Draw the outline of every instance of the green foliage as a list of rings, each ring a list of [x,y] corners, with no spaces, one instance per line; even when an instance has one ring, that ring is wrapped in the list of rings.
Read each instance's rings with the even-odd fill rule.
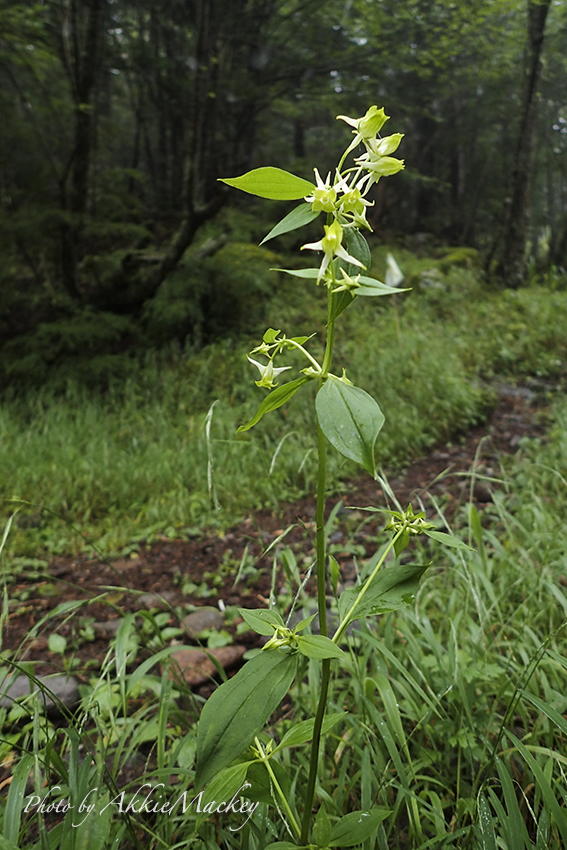
[[[317,418],[322,431],[331,444],[344,456],[363,466],[374,477],[375,475],[374,448],[379,433],[384,423],[384,416],[376,402],[366,392],[331,375],[317,394],[316,403]]]
[[[143,313],[144,326],[151,340],[161,345],[175,337],[183,346],[188,341],[197,345],[211,342],[227,334],[238,335],[263,322],[266,305],[273,293],[273,278],[269,268],[279,260],[276,254],[248,243],[231,242],[206,259],[194,259],[189,255],[187,262],[178,268],[161,288],[155,298],[146,304]]]
[[[0,353],[0,373],[5,381],[20,387],[31,386],[39,387],[49,382],[53,388],[64,388],[69,381],[77,381],[85,386],[106,386],[111,379],[124,379],[133,371],[135,363],[121,352],[139,341],[139,329],[130,317],[88,310],[80,311],[70,310],[66,317],[53,321],[40,323],[33,333],[26,336],[17,336],[5,344]]]

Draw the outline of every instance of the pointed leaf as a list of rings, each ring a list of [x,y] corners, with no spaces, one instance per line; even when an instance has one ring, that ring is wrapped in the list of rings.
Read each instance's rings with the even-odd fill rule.
[[[270,270],[285,273],[294,276],[306,279],[317,279],[319,273],[319,269],[308,268],[302,269],[291,270],[285,269],[275,268]]]
[[[410,288],[399,289],[391,287],[375,279],[365,276],[361,276],[359,279],[360,286],[355,291],[356,296],[373,297],[387,295],[394,295],[400,292],[410,291]]]
[[[332,303],[331,307],[330,320],[333,321],[353,302],[355,295],[358,291],[358,289],[351,292],[345,290],[332,294]]]
[[[454,536],[443,532],[428,529],[423,532],[430,538],[450,547],[474,552],[475,550]]]
[[[205,703],[198,724],[195,787],[201,788],[222,769],[226,767],[249,746],[288,691],[296,672],[298,655],[273,650],[260,653],[251,660],[232,678],[219,687]]]
[[[407,565],[384,568],[379,571],[364,594],[350,619],[355,620],[362,617],[371,616],[399,609],[404,605],[412,602],[416,595],[421,577],[429,565],[405,564]],[[351,608],[363,588],[359,586],[346,589],[339,598],[339,612],[342,622]]]
[[[307,657],[321,660],[329,658],[340,658],[345,657],[345,653],[327,637],[320,635],[307,635],[303,636],[297,635],[295,639],[297,643],[298,651]]]
[[[320,848],[326,848],[331,837],[331,824],[326,812],[323,804],[322,804],[317,814],[313,828],[312,835],[313,842]]]
[[[261,635],[267,636],[271,636],[275,633],[273,626],[283,626],[284,624],[280,615],[276,611],[265,609],[239,609],[239,613],[247,624],[256,632]]]
[[[260,405],[252,419],[245,425],[241,426],[237,429],[237,433],[248,430],[256,424],[267,413],[280,407],[290,400],[300,387],[310,379],[307,375],[281,386],[269,393]]]
[[[348,228],[344,229],[347,253],[362,263],[365,269],[369,269],[371,264],[371,253],[366,238],[355,228]],[[349,265],[350,269],[354,269],[354,266]],[[348,268],[344,270],[349,274]],[[354,274],[358,273],[354,270]]]
[[[272,167],[262,167],[235,178],[227,178],[220,181],[246,192],[260,197],[277,200],[293,200],[302,198],[311,193],[315,186],[310,182],[278,168]]]
[[[283,737],[280,743],[274,750],[274,752],[282,748],[298,746],[308,742],[312,739],[314,730],[314,718],[296,723]],[[322,724],[322,729],[321,734],[325,734],[340,720],[346,716],[347,712],[343,712],[324,716]]]
[[[271,776],[263,762],[260,761],[252,763],[248,768],[247,777],[247,781],[251,786],[246,792],[246,797],[249,801],[264,803],[270,805],[274,805],[274,796],[273,791],[274,785]],[[290,794],[291,782],[288,772],[279,762],[274,759],[270,759],[270,763],[271,769],[281,789],[286,797]],[[230,799],[230,795],[226,797],[220,799]]]
[[[341,818],[333,827],[328,845],[330,847],[350,847],[363,842],[372,835],[381,822],[391,815],[390,810],[376,807],[366,811],[353,812]]]
[[[310,204],[304,203],[294,209],[277,224],[272,229],[264,238],[260,244],[262,245],[269,240],[286,233],[300,228],[313,221],[320,215],[320,211],[313,211]]]
[[[361,389],[348,384],[330,375],[316,396],[316,408],[319,424],[326,438],[344,456],[360,464],[374,477],[375,473],[374,446],[379,432],[384,422],[384,417],[378,405],[371,396]]]

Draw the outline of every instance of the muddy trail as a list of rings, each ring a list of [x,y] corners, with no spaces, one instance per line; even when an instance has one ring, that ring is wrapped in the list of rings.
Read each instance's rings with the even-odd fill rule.
[[[19,663],[32,662],[35,676],[69,673],[79,682],[85,682],[100,670],[112,639],[125,614],[150,610],[159,621],[160,629],[180,629],[172,639],[182,644],[199,644],[216,632],[210,644],[227,670],[238,666],[244,652],[257,644],[258,635],[240,630],[236,607],[266,607],[272,587],[284,594],[292,576],[303,578],[315,558],[315,497],[282,506],[279,513],[263,511],[247,517],[221,534],[211,531],[189,540],[157,542],[125,557],[109,562],[83,557],[58,557],[40,575],[20,576],[10,587],[9,615],[4,625],[3,650],[13,650],[9,657]],[[496,385],[497,401],[487,421],[446,444],[441,444],[400,472],[386,471],[391,489],[404,508],[410,500],[416,509],[422,506],[434,517],[439,505],[450,522],[471,497],[481,511],[491,502],[501,471],[502,459],[516,452],[523,438],[544,435],[553,388],[537,383],[522,387]],[[375,515],[343,508],[337,509],[330,537],[331,551],[341,566],[341,580],[345,585],[356,578],[355,559],[368,557],[375,551],[378,529],[384,522]],[[381,488],[368,476],[342,484],[342,492],[327,499],[328,516],[340,500],[344,506],[387,505]],[[186,681],[205,694],[212,688],[210,675],[215,669],[204,653],[192,657]],[[72,613],[49,615],[61,602],[83,602]],[[51,651],[49,639],[54,632],[66,639],[64,652]],[[274,555],[279,552],[278,568],[274,571]]]

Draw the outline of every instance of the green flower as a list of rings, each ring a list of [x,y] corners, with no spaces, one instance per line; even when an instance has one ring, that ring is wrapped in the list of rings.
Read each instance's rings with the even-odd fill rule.
[[[362,140],[366,144],[367,140],[375,138],[387,120],[389,120],[389,116],[386,116],[383,108],[379,109],[374,105],[369,108],[365,115],[361,118],[355,119],[342,115],[337,116],[336,118],[344,121],[354,128],[355,137],[345,152],[347,154],[357,146]]]
[[[305,197],[305,201],[312,204],[313,211],[323,211],[329,213],[334,212],[337,195],[335,188],[330,186],[330,172],[327,176],[327,180],[323,182],[320,176],[317,167],[314,171],[316,179],[317,185],[310,196]]]
[[[264,387],[271,389],[277,385],[274,379],[281,373],[292,368],[291,366],[275,368],[271,358],[266,365],[252,359],[248,354],[247,359],[259,369],[261,377],[260,380],[255,382],[258,387]]]
[[[334,255],[335,256],[361,268],[365,268],[361,262],[347,253],[347,252],[342,246],[342,241],[344,232],[342,227],[336,219],[330,226],[324,225],[325,235],[320,241],[313,243],[309,243],[301,246],[301,250],[307,249],[312,250],[323,251],[324,255],[317,278],[317,284],[322,279]]]

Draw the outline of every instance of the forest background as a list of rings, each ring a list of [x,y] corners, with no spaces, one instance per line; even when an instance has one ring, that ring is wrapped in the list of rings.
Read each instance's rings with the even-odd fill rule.
[[[564,395],[567,358],[567,22],[564,3],[552,0],[55,0],[37,3],[0,0],[0,459],[3,681],[55,672],[77,677],[82,710],[74,718],[41,722],[39,700],[26,695],[0,707],[0,787],[0,844],[5,848],[111,847],[246,847],[257,850],[287,834],[266,794],[256,816],[236,839],[229,822],[200,816],[92,818],[82,830],[24,811],[24,794],[31,769],[37,794],[50,776],[81,795],[101,787],[101,808],[126,783],[171,776],[176,794],[193,786],[197,717],[211,687],[170,680],[164,662],[181,640],[212,650],[258,648],[240,621],[239,606],[271,604],[283,612],[297,603],[313,564],[312,499],[317,479],[316,419],[309,390],[247,432],[236,434],[264,397],[246,355],[269,327],[314,336],[309,349],[319,357],[327,319],[319,287],[273,270],[314,263],[297,250],[322,236],[317,225],[258,244],[290,208],[286,203],[256,200],[217,182],[260,166],[278,166],[312,181],[314,165],[324,178],[352,137],[337,115],[362,116],[373,103],[390,115],[386,133],[405,133],[398,152],[406,169],[372,188],[371,273],[384,280],[391,252],[412,291],[386,298],[356,298],[343,318],[334,353],[357,384],[377,398],[386,418],[376,446],[376,463],[399,494],[469,543],[463,550],[418,543],[413,552],[431,565],[414,604],[380,617],[349,638],[350,664],[333,681],[337,725],[326,739],[327,797],[332,821],[378,803],[393,814],[364,845],[399,850],[439,847],[559,850],[566,845],[566,554],[567,408]],[[375,481],[364,486],[356,466],[329,451],[327,538],[343,580],[355,583],[375,568],[370,551],[382,533],[368,515],[342,508],[376,501]],[[294,770],[290,806],[303,806],[305,718],[313,716],[320,694],[319,667],[310,663],[281,719],[279,738],[289,742],[281,763]],[[213,600],[225,600],[221,626],[192,632],[185,620]],[[411,474],[410,461],[426,455],[426,471]],[[317,845],[329,846],[323,814]]]
[[[269,162],[311,180],[314,161],[322,172],[334,162],[344,142],[334,116],[363,114],[371,103],[385,106],[393,127],[406,135],[399,152],[407,166],[398,180],[376,185],[370,219],[378,240],[428,248],[445,244],[474,247],[494,283],[517,287],[530,276],[567,263],[567,191],[566,20],[563,2],[409,0],[403,3],[360,0],[217,0],[130,2],[123,0],[71,0],[28,3],[3,1],[0,5],[0,110],[0,377],[5,387],[63,385],[71,378],[84,385],[102,385],[132,373],[147,350],[196,350],[225,336],[258,331],[277,278],[268,272],[275,255],[258,245],[271,212],[216,182]],[[269,244],[278,250],[297,247],[290,239]],[[281,206],[275,204],[272,221],[281,217]]]

